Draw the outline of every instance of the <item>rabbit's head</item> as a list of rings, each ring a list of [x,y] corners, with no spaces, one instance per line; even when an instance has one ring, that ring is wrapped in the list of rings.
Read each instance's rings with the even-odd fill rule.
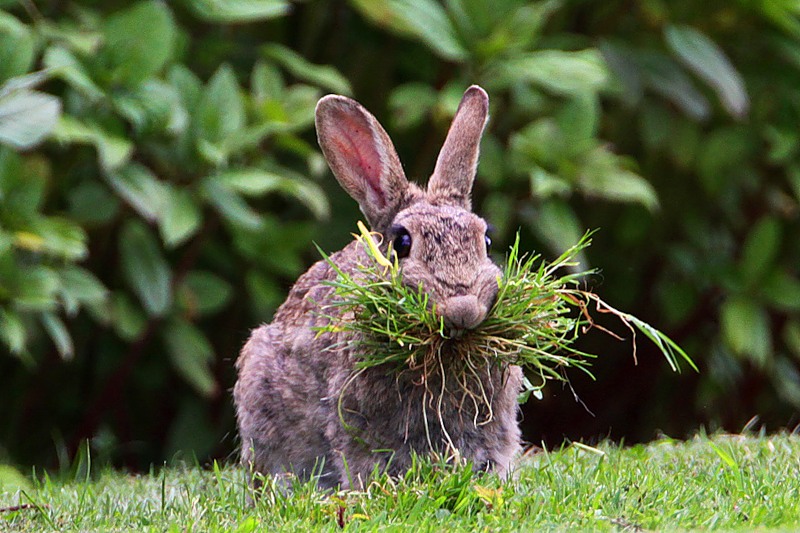
[[[404,283],[412,287],[422,286],[451,330],[459,331],[476,327],[484,320],[497,295],[500,270],[490,259],[486,222],[471,211],[470,195],[477,167],[480,140],[488,115],[488,95],[479,86],[472,86],[464,94],[436,163],[434,171],[425,190],[407,180],[391,140],[376,119],[358,103],[345,97],[330,94],[319,101],[316,111],[316,125],[320,146],[335,176],[343,188],[357,201],[373,230],[382,234],[398,256]]]

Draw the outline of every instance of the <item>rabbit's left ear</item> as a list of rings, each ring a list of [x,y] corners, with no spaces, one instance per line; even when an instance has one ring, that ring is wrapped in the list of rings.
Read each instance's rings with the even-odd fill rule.
[[[428,183],[428,192],[445,202],[467,209],[471,208],[470,196],[477,168],[480,141],[488,118],[488,95],[481,87],[474,85],[466,89],[453,120],[443,146],[439,154],[434,171]]]
[[[318,102],[316,110],[316,127],[320,146],[335,176],[341,185],[358,203],[373,229],[381,231],[389,224],[406,199],[409,184],[405,176],[396,151],[388,135],[374,116],[355,101],[343,96],[327,95]]]

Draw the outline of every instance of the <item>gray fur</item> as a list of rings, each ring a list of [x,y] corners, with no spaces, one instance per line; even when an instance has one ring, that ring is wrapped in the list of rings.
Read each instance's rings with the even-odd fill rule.
[[[320,486],[360,486],[375,468],[399,475],[410,466],[411,453],[458,453],[479,468],[506,474],[520,446],[516,398],[521,386],[521,368],[481,362],[467,380],[466,390],[486,396],[488,403],[473,402],[469,395],[454,385],[463,371],[460,361],[442,352],[439,371],[424,374],[419,370],[398,373],[379,367],[356,372],[357,346],[349,332],[317,334],[313,327],[324,324],[318,310],[333,299],[332,289],[323,282],[335,280],[336,272],[324,261],[319,261],[300,277],[270,323],[253,331],[236,364],[239,376],[234,391],[243,462],[262,474],[294,473],[305,479],[318,474]],[[391,141],[376,119],[356,102],[341,96],[325,96],[317,106],[317,131],[322,150],[340,184],[359,204],[374,230],[384,235],[383,250],[397,225],[404,227],[413,238],[409,256],[400,260],[403,282],[414,287],[422,285],[454,334],[480,324],[496,298],[500,271],[487,255],[484,240],[486,223],[470,211],[469,197],[476,170],[479,144],[488,113],[488,96],[475,85],[467,90],[452,124],[427,190],[407,182]],[[340,268],[352,272],[365,259],[363,248],[354,242],[330,257]]]

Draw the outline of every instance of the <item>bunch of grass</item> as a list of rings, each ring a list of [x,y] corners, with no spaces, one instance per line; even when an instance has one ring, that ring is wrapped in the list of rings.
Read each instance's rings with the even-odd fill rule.
[[[446,351],[448,364],[463,364],[463,389],[468,389],[469,373],[474,374],[485,363],[520,366],[525,370],[526,386],[521,402],[533,394],[537,396],[549,380],[566,381],[566,368],[576,368],[592,376],[589,368],[596,355],[577,350],[573,345],[578,337],[594,327],[618,338],[615,334],[595,323],[590,312],[592,305],[597,312],[614,314],[632,333],[633,355],[636,359],[636,331],[641,332],[658,346],[673,370],[679,370],[679,359],[683,359],[693,368],[697,369],[689,356],[666,335],[638,318],[609,306],[594,293],[582,287],[583,281],[596,271],[576,271],[578,253],[591,245],[591,233],[587,233],[573,246],[552,262],[546,262],[540,256],[519,253],[519,235],[507,255],[496,301],[484,322],[472,331],[449,332],[423,288],[404,285],[397,261],[391,261],[383,254],[364,225],[359,223],[360,234],[355,236],[366,251],[367,261],[353,273],[343,271],[323,253],[337,273],[337,279],[331,283],[336,293],[336,301],[323,311],[330,321],[320,330],[331,332],[348,331],[354,333],[354,341],[362,344],[357,370],[382,365],[397,371],[421,370],[424,374],[442,369],[442,353]],[[388,257],[395,257],[389,246]]]

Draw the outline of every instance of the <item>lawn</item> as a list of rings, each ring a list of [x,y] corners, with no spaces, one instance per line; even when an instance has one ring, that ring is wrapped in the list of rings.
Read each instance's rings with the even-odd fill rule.
[[[594,447],[576,444],[558,450],[530,454],[521,460],[516,479],[504,482],[491,475],[477,475],[464,468],[455,469],[422,460],[404,479],[377,478],[364,492],[320,493],[308,485],[296,485],[292,491],[279,490],[275,483],[266,483],[264,492],[249,505],[245,472],[237,466],[173,467],[155,469],[148,475],[128,475],[110,470],[91,472],[84,464],[70,480],[46,476],[20,489],[0,489],[0,531],[260,531],[349,530],[353,531],[390,530],[443,531],[572,529],[614,530],[716,529],[735,530],[791,530],[800,528],[800,435],[742,436],[717,435],[712,437],[700,436],[686,442],[664,439],[649,444],[624,447],[607,442]]]

